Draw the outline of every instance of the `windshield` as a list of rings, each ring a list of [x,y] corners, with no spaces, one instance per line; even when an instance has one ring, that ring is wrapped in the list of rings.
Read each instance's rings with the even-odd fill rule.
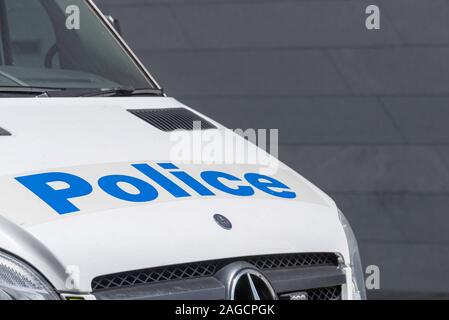
[[[142,70],[114,36],[88,3],[83,0],[0,0],[0,87],[35,87],[77,89],[97,89],[125,87],[130,88],[154,88]]]

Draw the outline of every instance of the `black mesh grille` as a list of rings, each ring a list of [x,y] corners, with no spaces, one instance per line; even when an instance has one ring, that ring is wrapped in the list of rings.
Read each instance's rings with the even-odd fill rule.
[[[338,266],[338,259],[335,254],[327,253],[311,253],[309,254],[290,254],[250,257],[211,261],[187,264],[148,269],[97,277],[92,282],[92,288],[94,292],[109,289],[114,289],[174,280],[182,280],[209,276],[213,276],[218,270],[231,263],[237,261],[245,261],[252,264],[260,270],[269,270],[296,267],[323,266]]]
[[[333,287],[323,288],[309,290],[307,291],[308,295],[308,300],[314,301],[329,300],[341,300],[341,286],[337,286]]]
[[[295,267],[317,266],[338,265],[337,257],[333,254],[315,253],[317,254],[299,254],[279,255],[256,257],[246,259],[246,261],[252,264],[260,270],[265,270]]]
[[[10,136],[11,134],[7,131],[0,127],[0,136]]]
[[[197,130],[216,129],[216,127],[205,119],[186,109],[182,108],[167,108],[165,109],[149,109],[127,110],[131,113],[162,131],[169,132],[179,130],[189,130],[187,131]]]

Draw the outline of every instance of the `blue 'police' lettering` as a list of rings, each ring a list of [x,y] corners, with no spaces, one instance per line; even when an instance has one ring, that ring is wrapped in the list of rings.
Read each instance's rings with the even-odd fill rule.
[[[185,172],[184,171],[180,171],[178,167],[171,163],[159,163],[158,165],[162,168],[168,170],[177,170],[175,171],[169,171],[169,172],[183,182],[188,186],[197,192],[199,195],[204,196],[216,196],[213,192],[208,189],[198,181]]]
[[[81,211],[69,200],[87,196],[94,190],[90,183],[80,177],[67,173],[55,172],[53,173],[45,173],[19,177],[15,179],[28,189],[60,215]],[[246,181],[227,173],[218,171],[205,171],[200,174],[202,179],[207,185],[227,194],[243,197],[253,196],[256,189],[275,197],[287,199],[293,199],[298,196],[286,185],[280,181],[265,175],[254,173],[246,173],[244,177]],[[104,192],[117,199],[130,202],[141,203],[153,201],[158,198],[159,193],[155,186],[146,181],[135,177],[124,175],[110,175],[99,178],[98,185]],[[137,170],[150,179],[175,198],[191,197],[191,195],[167,177],[146,163],[131,165]],[[201,196],[216,196],[213,192],[201,182],[171,163],[160,163],[159,166],[181,181]],[[139,192],[131,193],[123,189],[123,184],[127,184],[135,188]],[[50,185],[56,182],[62,183],[68,186],[65,188],[57,188]]]
[[[71,203],[68,199],[81,197],[89,195],[93,190],[92,186],[85,180],[75,175],[64,173],[55,172],[53,173],[46,173],[20,177],[15,178],[18,181],[51,207],[61,215],[81,211],[76,206]],[[68,185],[68,188],[57,190],[53,188],[48,184],[54,182],[62,182]]]
[[[173,172],[169,172],[187,185],[198,193],[199,195],[204,196],[215,196],[215,194],[195,179],[185,172],[181,171],[171,171]]]
[[[245,178],[251,185],[260,190],[266,193],[274,196],[283,198],[288,199],[292,199],[296,198],[296,193],[291,191],[291,189],[280,181],[268,176],[263,175],[254,173],[245,174]],[[277,191],[273,189],[282,189]]]
[[[146,182],[142,180],[133,177],[121,175],[113,175],[109,176],[103,177],[97,181],[101,189],[110,195],[118,199],[131,202],[147,202],[155,200],[158,196],[158,192],[153,186]],[[117,183],[126,183],[136,188],[139,192],[139,194],[131,194],[123,190]]]
[[[254,195],[254,191],[251,187],[247,186],[239,186],[235,189],[228,186],[219,180],[238,181],[242,180],[232,175],[222,172],[214,171],[207,171],[200,174],[202,179],[215,188],[226,193],[238,196],[250,196]]]
[[[188,193],[159,172],[147,164],[134,164],[132,166],[151,179],[171,194],[177,198],[190,197],[190,194]]]

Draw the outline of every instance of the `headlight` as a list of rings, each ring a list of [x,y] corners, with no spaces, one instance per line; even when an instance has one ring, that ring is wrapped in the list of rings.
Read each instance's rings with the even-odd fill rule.
[[[365,283],[364,270],[363,270],[359,251],[357,241],[355,237],[354,233],[348,221],[341,211],[339,213],[340,219],[345,232],[348,244],[350,256],[350,267],[352,271],[354,290],[353,294],[355,299],[359,299],[366,300],[367,296],[366,295]]]
[[[23,262],[16,258],[7,254],[0,252],[0,300],[56,300],[60,299],[49,283],[31,267],[27,265]]]

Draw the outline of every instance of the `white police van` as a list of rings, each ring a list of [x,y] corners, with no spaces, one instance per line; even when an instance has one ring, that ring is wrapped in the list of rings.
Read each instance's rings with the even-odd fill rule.
[[[129,299],[332,300],[365,298],[364,280],[356,240],[345,218],[331,199],[301,176],[282,164],[268,174],[258,163],[236,163],[212,161],[173,161],[172,150],[177,146],[173,134],[186,136],[203,132],[230,133],[219,124],[167,96],[123,41],[110,23],[89,0],[0,0],[0,299]],[[235,139],[245,140],[232,133]]]

